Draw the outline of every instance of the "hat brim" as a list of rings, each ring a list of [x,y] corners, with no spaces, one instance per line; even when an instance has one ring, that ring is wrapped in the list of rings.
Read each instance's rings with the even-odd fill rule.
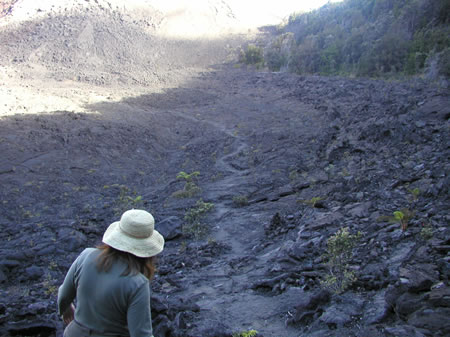
[[[118,250],[130,253],[139,257],[150,257],[158,254],[164,249],[164,238],[158,231],[154,230],[152,234],[149,238],[139,238],[133,237],[122,231],[119,226],[120,222],[119,221],[113,223],[108,227],[103,236],[102,242]]]

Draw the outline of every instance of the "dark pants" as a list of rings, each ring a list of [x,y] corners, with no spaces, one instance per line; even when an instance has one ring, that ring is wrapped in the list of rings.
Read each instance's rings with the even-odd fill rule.
[[[122,337],[118,335],[106,334],[101,334],[88,328],[83,326],[79,323],[74,320],[65,328],[63,337]]]

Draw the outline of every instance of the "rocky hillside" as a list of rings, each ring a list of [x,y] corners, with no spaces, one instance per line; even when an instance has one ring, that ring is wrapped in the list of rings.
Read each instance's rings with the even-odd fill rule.
[[[61,81],[85,82],[100,85],[124,85],[157,86],[161,84],[169,85],[180,78],[178,73],[216,63],[223,59],[228,52],[222,41],[213,41],[187,40],[172,36],[168,38],[162,35],[177,19],[167,20],[165,13],[151,6],[150,1],[144,9],[128,5],[125,10],[110,2],[100,0],[93,3],[82,1],[75,1],[66,7],[62,4],[47,8],[35,3],[35,7],[17,7],[23,3],[16,4],[13,16],[4,18],[1,40],[2,52],[0,58],[1,66],[27,67],[25,76],[32,77],[36,71],[47,77]],[[214,16],[217,22],[223,17],[227,17],[227,13]],[[27,16],[33,16],[37,20],[26,20]],[[186,15],[186,21],[196,17]]]
[[[0,241],[0,336],[62,336],[64,325],[56,313],[56,292],[73,260],[85,247],[97,246],[106,227],[129,208],[145,208],[155,215],[157,229],[166,237],[166,247],[159,260],[159,271],[152,283],[152,317],[155,337],[262,336],[268,337],[331,336],[448,336],[450,311],[449,148],[449,90],[419,79],[401,82],[298,75],[253,69],[238,63],[235,46],[246,37],[233,35],[209,40],[180,37],[173,43],[164,10],[147,7],[145,21],[131,10],[116,9],[119,1],[96,1],[50,2],[49,8],[25,8],[26,1],[17,1],[17,11],[0,20],[0,54],[2,103],[0,107]],[[217,15],[229,18],[233,8],[221,0]],[[27,21],[27,9],[39,16]]]

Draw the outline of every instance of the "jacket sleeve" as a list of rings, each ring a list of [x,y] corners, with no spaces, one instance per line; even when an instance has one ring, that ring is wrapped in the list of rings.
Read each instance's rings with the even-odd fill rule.
[[[127,316],[128,327],[130,335],[130,337],[153,337],[152,332],[151,308],[150,305],[150,291],[149,282],[145,282],[137,289],[131,297],[131,300],[128,307]]]
[[[59,287],[58,292],[58,297],[57,301],[58,307],[58,312],[60,316],[67,310],[74,300],[76,296],[76,277],[79,272],[81,265],[81,261],[86,253],[87,253],[87,249],[81,253],[73,263],[69,269],[64,280],[63,284]]]

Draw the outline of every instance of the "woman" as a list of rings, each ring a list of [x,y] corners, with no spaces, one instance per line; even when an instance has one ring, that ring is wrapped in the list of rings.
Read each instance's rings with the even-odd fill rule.
[[[155,256],[163,250],[164,244],[164,237],[154,229],[154,220],[151,214],[143,210],[129,210],[124,213],[119,222],[112,223],[107,229],[103,237],[103,245],[96,248],[87,248],[78,257],[70,268],[58,292],[58,310],[67,326],[63,337],[106,336],[152,337],[149,281],[153,276],[155,269]],[[76,309],[73,303],[76,297]]]

